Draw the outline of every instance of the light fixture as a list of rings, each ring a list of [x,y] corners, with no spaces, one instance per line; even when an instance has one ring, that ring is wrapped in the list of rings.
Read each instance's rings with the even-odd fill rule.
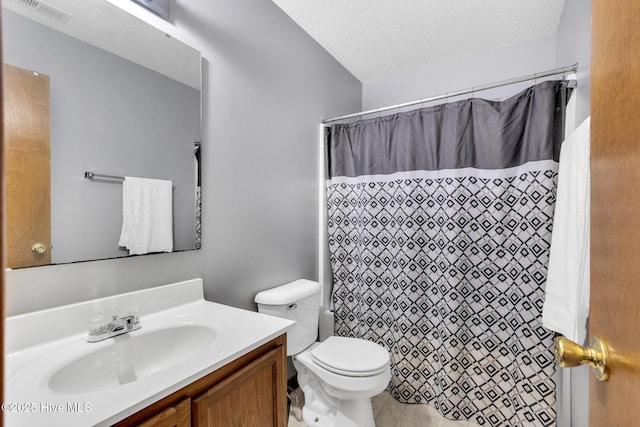
[[[166,20],[169,20],[169,0],[131,0],[136,3],[148,9],[154,13],[160,16]]]

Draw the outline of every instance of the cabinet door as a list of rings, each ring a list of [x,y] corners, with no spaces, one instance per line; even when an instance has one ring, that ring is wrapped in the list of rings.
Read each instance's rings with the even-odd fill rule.
[[[286,358],[282,345],[271,350],[227,377],[198,397],[193,400],[192,409],[192,415],[195,425],[199,427],[286,427],[286,367],[285,362]]]
[[[191,401],[190,399],[185,399],[176,405],[168,408],[140,424],[139,427],[191,427],[191,409],[190,405]]]

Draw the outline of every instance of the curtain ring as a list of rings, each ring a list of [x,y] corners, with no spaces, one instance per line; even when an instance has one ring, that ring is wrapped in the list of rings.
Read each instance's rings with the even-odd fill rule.
[[[537,73],[538,72],[534,73],[534,85],[538,84],[537,83]]]

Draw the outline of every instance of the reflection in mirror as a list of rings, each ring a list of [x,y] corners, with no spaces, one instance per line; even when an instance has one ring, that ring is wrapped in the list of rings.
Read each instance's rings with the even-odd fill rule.
[[[130,176],[171,181],[173,251],[200,248],[199,175],[199,155],[201,135],[200,53],[103,0],[51,0],[32,2],[5,0],[2,4],[3,75],[5,124],[7,248],[8,266],[14,268],[128,256],[129,252],[119,244],[123,221],[123,183],[117,179],[85,179],[85,172],[123,177]],[[25,4],[36,4],[44,11],[33,9]]]

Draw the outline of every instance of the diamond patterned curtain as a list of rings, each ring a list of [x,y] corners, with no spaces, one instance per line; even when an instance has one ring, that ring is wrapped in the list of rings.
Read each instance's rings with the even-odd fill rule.
[[[563,82],[544,82],[502,102],[473,99],[345,125],[335,125],[326,131],[329,169],[328,192],[328,224],[333,283],[336,335],[358,337],[378,342],[390,351],[392,367],[391,394],[398,400],[411,403],[429,403],[450,419],[465,419],[485,426],[552,426],[556,424],[553,350],[553,334],[540,326],[551,234],[558,160],[567,90]]]

